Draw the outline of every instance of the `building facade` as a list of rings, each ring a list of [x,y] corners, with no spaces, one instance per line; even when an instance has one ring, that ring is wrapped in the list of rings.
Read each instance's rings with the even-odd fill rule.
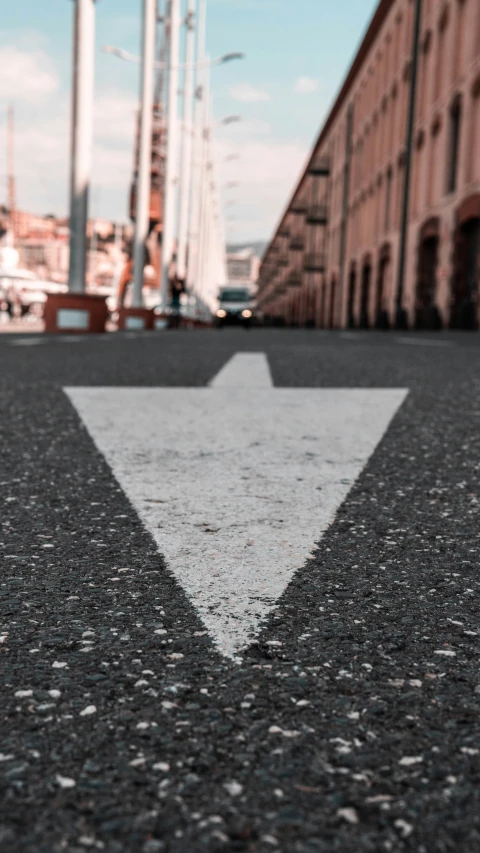
[[[239,249],[235,251],[227,251],[226,259],[227,269],[227,276],[228,282],[252,287],[256,282],[258,278],[259,268],[259,259],[254,249],[248,248]]]
[[[387,328],[396,324],[417,328],[479,328],[480,206],[480,1],[470,0],[381,0],[340,92],[263,259],[259,277],[258,302],[267,322],[328,328]],[[414,106],[411,142],[408,146],[409,107],[413,89]],[[407,215],[402,239],[402,217],[406,182],[408,186]],[[417,10],[421,10],[417,38],[414,24]]]

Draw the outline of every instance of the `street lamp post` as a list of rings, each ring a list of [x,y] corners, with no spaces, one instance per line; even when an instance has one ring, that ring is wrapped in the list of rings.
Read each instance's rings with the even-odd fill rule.
[[[195,42],[192,20],[197,0],[188,0],[187,27],[187,47],[185,63],[179,63],[180,0],[169,0],[165,17],[161,19],[167,28],[169,49],[167,62],[153,62],[154,69],[166,69],[168,75],[167,146],[165,172],[160,282],[160,302],[163,310],[167,308],[169,271],[176,228],[176,199],[178,180],[177,146],[178,140],[177,111],[178,73],[181,68],[185,70],[184,93],[183,140],[180,173],[180,201],[177,258],[177,276],[187,281],[188,290],[193,289],[199,271],[200,237],[200,211],[202,190],[201,165],[203,146],[202,140],[204,105],[209,69],[245,57],[242,52],[230,52],[213,60],[204,53],[206,0],[199,0],[197,36],[197,62],[192,62]],[[141,58],[117,47],[103,46],[104,52],[115,55],[128,62],[139,63]],[[192,128],[193,98],[193,72],[197,71],[196,84],[197,89],[195,115]],[[221,123],[225,125],[240,121],[240,116],[228,116]]]
[[[142,55],[140,133],[135,225],[133,255],[133,266],[134,276],[132,302],[132,307],[141,308],[143,304],[143,288],[145,257],[145,249],[149,228],[149,215],[151,168],[152,125],[153,119],[154,84],[154,61],[156,38],[156,0],[143,0],[143,38]]]
[[[235,60],[244,58],[244,54],[240,52],[231,52],[213,59],[209,59],[208,62],[198,62],[193,65],[194,69],[200,70],[225,64]],[[101,49],[106,53],[116,56],[128,62],[140,64],[142,58],[115,46],[106,45]],[[169,66],[167,63],[157,61],[153,64],[156,70],[168,70]],[[188,63],[180,63],[176,66],[176,70],[186,70]]]
[[[194,23],[195,9],[195,0],[188,0],[185,69],[184,92],[183,137],[180,190],[179,233],[178,240],[177,263],[177,273],[180,280],[184,281],[186,277],[189,212],[191,189],[192,159],[193,80],[194,70],[193,64],[195,45],[195,27]]]
[[[73,96],[72,115],[71,149],[70,200],[70,246],[68,288],[71,293],[84,293],[86,288],[86,233],[88,209],[88,200],[91,172],[91,156],[93,129],[94,46],[94,0],[76,0],[74,26]]]
[[[197,51],[198,69],[196,79],[196,87],[193,132],[193,139],[191,185],[191,193],[188,228],[188,253],[187,286],[189,291],[197,290],[198,286],[198,268],[200,248],[201,192],[203,169],[203,159],[202,136],[204,125],[204,107],[208,84],[208,71],[205,65],[206,60],[205,51],[206,0],[199,0],[197,39]]]
[[[178,137],[177,116],[178,72],[179,54],[179,33],[180,25],[179,0],[170,0],[169,31],[168,76],[168,108],[167,131],[167,145],[165,171],[163,223],[161,255],[160,280],[160,301],[162,310],[166,311],[168,298],[169,273],[175,233],[175,222],[177,171],[177,141]]]
[[[231,115],[224,118],[220,121],[220,124],[225,125],[229,125],[241,121],[241,116],[235,115]]]
[[[205,283],[205,270],[207,227],[208,195],[208,188],[210,180],[211,165],[210,158],[210,135],[211,101],[208,84],[205,88],[205,97],[203,106],[204,114],[204,119],[202,137],[202,148],[199,183],[199,198],[197,244],[197,254],[195,268],[195,283],[203,299]]]

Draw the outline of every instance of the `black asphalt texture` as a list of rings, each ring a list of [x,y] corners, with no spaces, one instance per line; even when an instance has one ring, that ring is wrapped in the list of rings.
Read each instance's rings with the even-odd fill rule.
[[[480,340],[477,334],[408,337],[413,346],[393,333],[348,335],[292,330],[211,331],[108,335],[82,339],[46,338],[32,346],[9,334],[0,337],[1,474],[0,735],[0,853],[229,853],[235,851],[302,853],[398,853],[478,853],[480,849],[480,484]],[[176,582],[61,388],[73,385],[205,385],[236,351],[266,351],[276,386],[316,387],[408,387],[410,394],[309,562],[297,572],[260,635],[237,666],[218,655],[188,599]]]

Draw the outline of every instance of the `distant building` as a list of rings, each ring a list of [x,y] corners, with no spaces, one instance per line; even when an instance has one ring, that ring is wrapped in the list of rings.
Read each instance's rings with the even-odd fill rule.
[[[58,218],[52,215],[42,216],[30,213],[26,211],[16,210],[14,214],[15,238],[15,246],[19,253],[21,265],[37,275],[39,279],[64,283],[68,280],[69,260],[69,225],[68,218]],[[115,232],[115,223],[102,219],[89,219],[87,225],[88,250],[87,267],[87,279],[89,286],[111,286],[118,272],[119,265],[125,261],[124,243],[129,237],[130,226],[122,226],[119,246],[114,246]],[[0,238],[9,224],[8,210],[0,207]]]
[[[399,320],[413,328],[479,328],[480,212],[480,0],[423,0],[420,32],[404,267],[404,277],[400,276],[401,218],[408,149],[406,145],[409,98],[413,81],[414,15],[417,0],[381,0],[343,85],[262,261],[257,300],[265,316],[275,322],[322,327],[389,327]]]
[[[227,252],[227,279],[231,283],[247,285],[251,287],[255,285],[258,278],[260,260],[253,248],[246,248],[233,251]]]
[[[63,283],[67,280],[69,260],[69,244],[63,239],[40,240],[33,238],[27,238],[17,243],[21,265],[37,274],[41,278]]]
[[[106,240],[114,236],[115,228],[115,223],[108,220],[95,218],[87,220],[87,230],[86,228],[87,237],[90,238],[94,233],[103,240]]]

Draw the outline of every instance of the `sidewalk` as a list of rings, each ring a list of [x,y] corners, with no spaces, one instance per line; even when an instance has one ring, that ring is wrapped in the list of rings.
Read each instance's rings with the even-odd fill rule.
[[[20,318],[16,318],[10,319],[8,314],[5,312],[0,312],[0,334],[5,333],[26,333],[30,332],[35,333],[43,332],[44,328],[44,323],[42,319],[37,317],[27,315],[27,316]]]
[[[32,333],[36,334],[44,332],[44,322],[42,318],[35,317],[27,315],[21,318],[16,318],[10,319],[6,312],[0,312],[0,334],[19,334]],[[116,324],[107,320],[106,329],[107,332],[112,332],[117,330]]]

